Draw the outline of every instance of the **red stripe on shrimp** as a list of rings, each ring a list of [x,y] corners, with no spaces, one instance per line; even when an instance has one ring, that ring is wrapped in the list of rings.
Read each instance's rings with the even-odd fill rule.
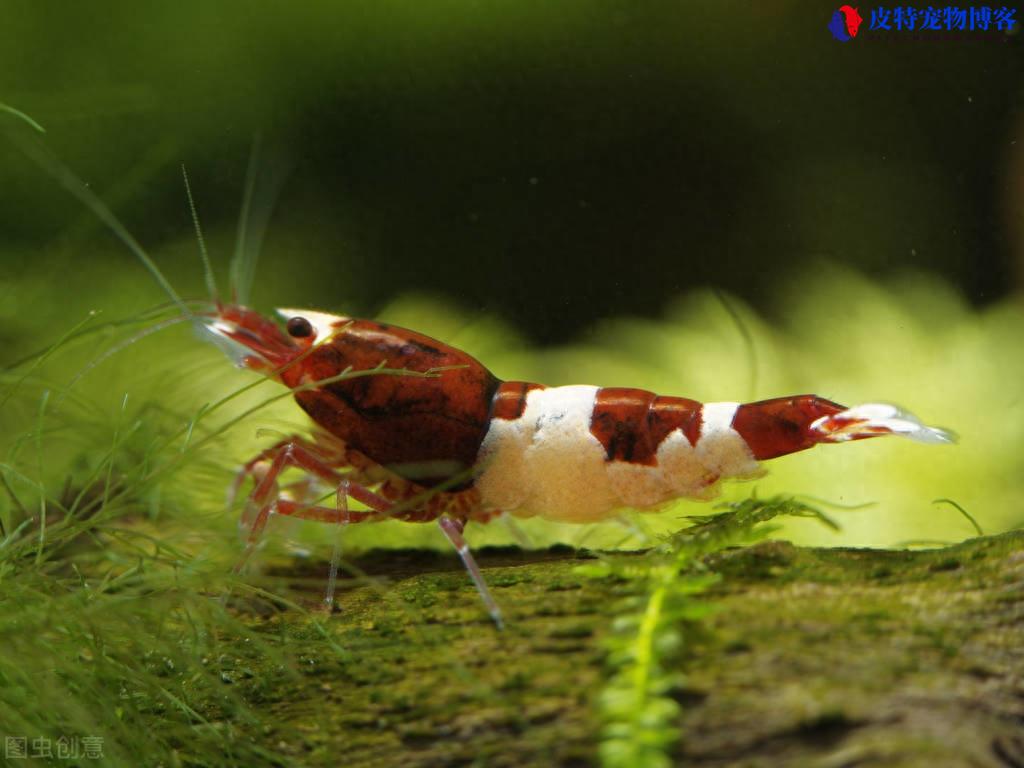
[[[700,434],[702,404],[685,398],[658,396],[652,392],[635,388],[602,388],[597,392],[590,428],[591,434],[599,440],[605,449],[607,460],[651,466],[657,465],[657,452],[664,439],[677,429],[681,429],[691,444],[695,444]]]
[[[502,382],[494,395],[492,409],[492,418],[507,420],[515,420],[522,416],[525,410],[527,397],[530,392],[536,389],[544,389],[543,385],[534,383],[517,381]]]
[[[766,460],[812,447],[822,441],[821,436],[810,429],[811,425],[819,419],[842,412],[845,407],[815,395],[799,395],[801,396],[777,398],[739,405],[732,422],[732,428],[745,440],[756,460]]]

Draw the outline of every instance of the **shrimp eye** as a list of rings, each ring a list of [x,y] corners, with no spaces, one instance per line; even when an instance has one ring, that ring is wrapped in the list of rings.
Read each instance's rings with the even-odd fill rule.
[[[305,338],[313,335],[314,330],[311,324],[306,318],[300,316],[296,316],[289,319],[286,324],[286,329],[289,335],[296,338]]]

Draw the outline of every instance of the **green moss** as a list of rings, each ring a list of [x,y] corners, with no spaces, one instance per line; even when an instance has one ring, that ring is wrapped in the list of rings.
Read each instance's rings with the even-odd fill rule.
[[[680,703],[681,751],[675,756],[689,765],[787,766],[852,764],[869,758],[885,765],[996,765],[995,752],[1014,748],[1024,663],[1024,533],[1011,533],[942,550],[911,552],[797,548],[780,541],[720,553],[707,560],[708,567],[727,576],[711,592],[719,609],[704,620],[709,631],[679,662],[688,682],[668,693]],[[313,765],[498,765],[588,765],[596,759],[597,697],[603,686],[604,640],[621,597],[622,582],[575,578],[576,560],[522,555],[516,565],[496,565],[486,550],[479,557],[509,619],[506,632],[495,631],[456,561],[421,552],[367,554],[363,561],[384,568],[393,557],[406,571],[387,585],[348,585],[338,613],[305,616],[291,611],[245,621],[268,642],[302,649],[288,670],[246,643],[217,661],[231,680],[223,684],[247,700],[260,725],[240,730],[266,750]],[[204,715],[216,717],[218,701],[201,702]],[[295,595],[313,607],[319,592]],[[934,569],[956,559],[960,567]]]

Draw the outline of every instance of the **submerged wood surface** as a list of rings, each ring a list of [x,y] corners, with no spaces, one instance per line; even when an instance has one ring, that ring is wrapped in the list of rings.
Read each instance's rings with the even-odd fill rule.
[[[706,562],[724,578],[708,597],[718,606],[679,661],[686,680],[673,694],[682,707],[682,738],[674,758],[685,766],[999,766],[1024,766],[1024,533],[1018,532],[925,552],[804,548],[778,541],[722,552]],[[239,737],[256,740],[287,764],[365,766],[583,766],[595,764],[601,728],[596,701],[606,678],[604,640],[629,585],[612,579],[590,580],[573,571],[588,555],[557,549],[544,552],[484,551],[479,555],[489,582],[509,621],[504,633],[494,630],[457,559],[426,552],[372,552],[356,563],[384,581],[340,584],[340,611],[317,619],[337,645],[335,652],[300,658],[297,674],[271,668],[250,654],[224,660],[225,682],[261,716],[261,728],[239,727]],[[305,638],[324,640],[313,620],[289,609],[250,613],[246,621],[269,636],[287,634],[294,649]],[[321,572],[279,565],[276,576],[287,576],[312,605],[323,584]]]

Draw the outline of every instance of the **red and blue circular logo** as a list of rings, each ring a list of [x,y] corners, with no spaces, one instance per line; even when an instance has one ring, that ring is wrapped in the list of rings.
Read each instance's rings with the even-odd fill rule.
[[[834,12],[828,25],[829,30],[835,39],[841,42],[847,42],[856,36],[863,20],[857,9],[848,5],[844,5]]]

